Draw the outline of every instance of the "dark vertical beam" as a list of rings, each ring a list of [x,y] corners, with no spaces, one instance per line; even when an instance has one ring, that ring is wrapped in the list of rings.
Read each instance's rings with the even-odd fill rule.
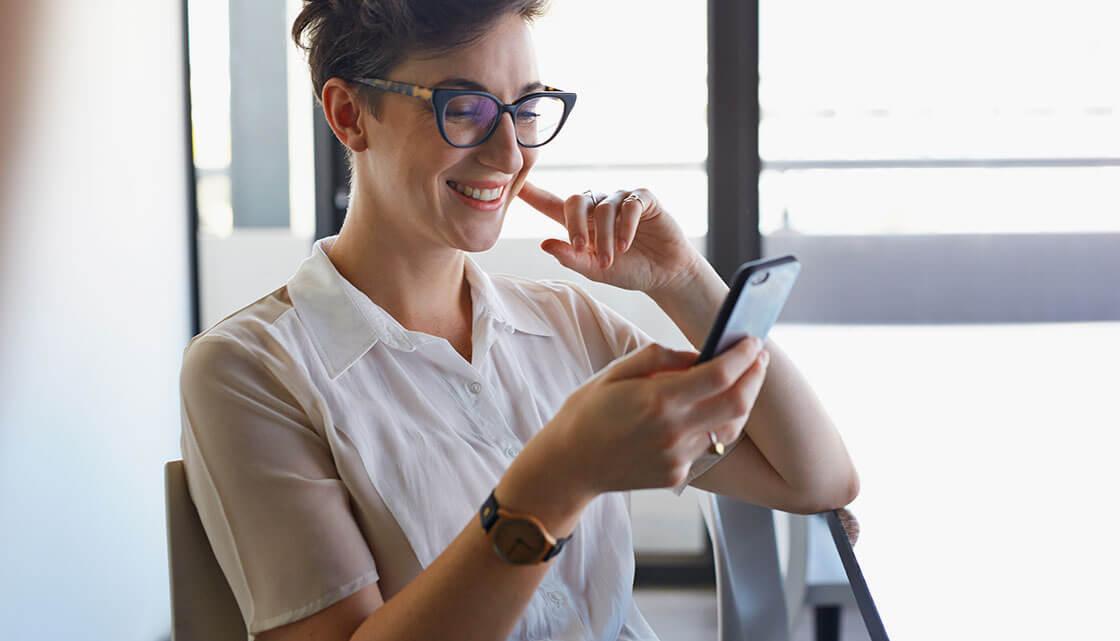
[[[193,140],[192,103],[190,85],[190,57],[188,0],[181,0],[182,66],[185,111],[184,125],[186,157],[185,161],[187,189],[187,245],[189,289],[189,309],[192,337],[201,332],[201,318],[199,284],[199,258],[197,233],[199,224],[199,215],[197,201],[197,180],[193,152]]]
[[[759,0],[708,0],[708,25],[709,145],[707,166],[709,181],[709,225],[707,237],[708,260],[727,281],[741,263],[761,256],[761,240],[759,232],[759,201],[758,184],[761,167],[758,146],[758,129],[760,110],[758,97],[759,19]]]
[[[231,143],[231,161],[230,170],[232,207],[235,227],[288,227],[290,223],[288,136],[286,29],[285,3],[254,0],[229,0]]]

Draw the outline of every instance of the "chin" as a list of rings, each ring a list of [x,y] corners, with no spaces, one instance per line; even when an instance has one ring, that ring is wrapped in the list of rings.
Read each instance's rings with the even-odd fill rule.
[[[454,232],[447,237],[451,245],[464,251],[475,253],[486,251],[492,248],[498,242],[508,206],[503,208],[500,212],[492,212],[492,214],[499,214],[496,219],[484,220],[472,220],[462,217],[454,219]]]
[[[460,235],[456,247],[464,251],[475,253],[487,251],[493,247],[497,242],[500,236],[501,225],[500,224],[492,228],[488,226],[484,229],[480,227],[468,230],[463,230],[468,233]]]

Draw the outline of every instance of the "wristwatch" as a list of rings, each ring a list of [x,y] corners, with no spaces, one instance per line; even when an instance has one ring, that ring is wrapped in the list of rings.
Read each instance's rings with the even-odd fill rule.
[[[545,562],[558,554],[574,534],[558,539],[551,535],[539,520],[531,515],[512,512],[500,507],[493,490],[480,508],[480,522],[499,557],[512,564],[531,564]]]

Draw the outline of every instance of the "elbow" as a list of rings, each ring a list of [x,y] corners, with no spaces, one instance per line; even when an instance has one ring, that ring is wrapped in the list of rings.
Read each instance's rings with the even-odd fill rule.
[[[817,491],[803,494],[804,501],[791,512],[799,514],[814,514],[842,508],[854,502],[860,492],[860,482],[858,474],[853,468],[848,476],[843,480],[829,484]]]
[[[860,489],[860,481],[858,473],[854,467],[852,467],[846,483],[844,486],[846,490],[844,497],[844,503],[835,507],[844,507],[854,502],[858,496]]]

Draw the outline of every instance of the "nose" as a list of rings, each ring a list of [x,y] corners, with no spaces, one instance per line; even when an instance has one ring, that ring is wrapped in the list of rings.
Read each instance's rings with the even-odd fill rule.
[[[504,111],[499,117],[498,126],[489,139],[479,147],[479,160],[484,164],[494,169],[511,175],[519,172],[524,162],[521,148],[517,141],[513,118],[513,114]]]

